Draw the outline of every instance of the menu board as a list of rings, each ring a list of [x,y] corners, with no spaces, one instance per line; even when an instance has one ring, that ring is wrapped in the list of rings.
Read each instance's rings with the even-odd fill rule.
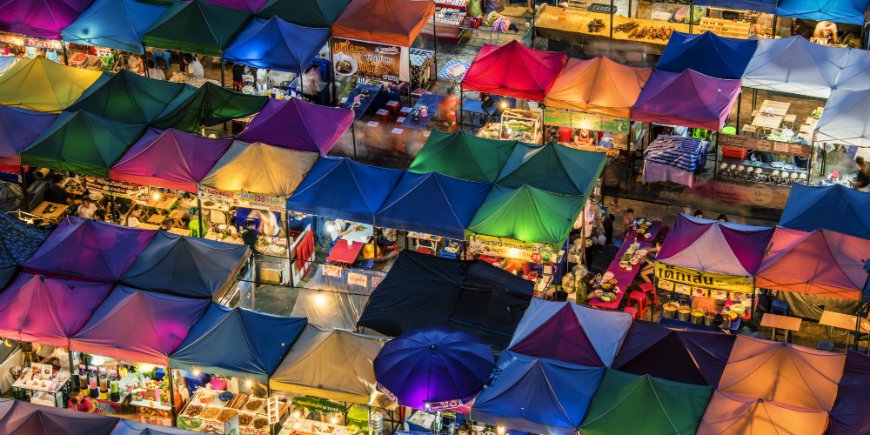
[[[560,126],[597,131],[603,131],[627,133],[630,127],[630,120],[602,115],[555,109],[546,108],[544,112],[544,124]]]
[[[409,65],[408,48],[346,39],[333,38],[331,44],[333,56],[335,74],[340,77],[356,76],[397,83],[401,81],[407,81],[409,76]]]
[[[220,203],[235,207],[241,207],[281,212],[285,210],[286,202],[282,197],[243,192],[227,192],[203,186],[199,186],[199,198],[204,202],[209,202]],[[208,203],[203,206],[209,207]]]
[[[133,199],[141,198],[149,193],[147,187],[115,180],[111,180],[92,176],[84,176],[84,184],[88,191],[97,191],[105,194]]]

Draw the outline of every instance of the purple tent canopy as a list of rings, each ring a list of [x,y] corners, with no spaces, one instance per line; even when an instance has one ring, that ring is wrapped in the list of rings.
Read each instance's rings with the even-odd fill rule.
[[[306,102],[297,97],[282,101],[271,99],[261,111],[237,138],[248,143],[260,142],[293,150],[317,152],[325,156],[350,126],[354,119],[353,110],[333,108]]]
[[[205,0],[206,2],[233,9],[253,12],[254,13],[258,12],[268,0]]]
[[[68,217],[56,228],[38,250],[22,267],[27,271],[72,277],[108,283],[116,283],[154,237],[157,232],[130,228],[108,223],[75,217]]]
[[[16,173],[20,164],[20,154],[22,150],[30,145],[56,118],[57,114],[39,112],[7,106],[0,105],[0,166],[14,166]]]
[[[864,433],[870,433],[870,356],[855,352],[850,350],[847,356],[843,377],[840,382],[836,401],[830,413],[830,423],[829,432],[833,435],[842,435]]]
[[[0,434],[9,435],[110,435],[117,423],[118,419],[114,417],[74,412],[70,410],[39,405],[8,399],[0,399]]]
[[[680,73],[657,70],[653,72],[631,110],[631,119],[669,125],[676,125],[718,131],[722,128],[741,89],[741,81],[716,78],[688,69]]]
[[[386,343],[373,362],[376,379],[380,387],[389,390],[402,405],[418,409],[454,408],[467,402],[477,394],[486,382],[495,366],[490,345],[470,333],[445,327],[433,327],[410,331]]]
[[[49,39],[59,39],[62,30],[70,24],[94,1],[92,0],[0,0],[0,31],[15,33]]]
[[[648,375],[678,382],[716,386],[730,355],[735,336],[710,331],[671,329],[652,322],[635,321],[630,328],[612,368],[640,375]]]
[[[736,224],[704,219],[700,219],[680,214],[657,256],[657,261],[674,266],[707,272],[736,276],[754,276],[760,267],[764,252],[774,232],[774,228]]]

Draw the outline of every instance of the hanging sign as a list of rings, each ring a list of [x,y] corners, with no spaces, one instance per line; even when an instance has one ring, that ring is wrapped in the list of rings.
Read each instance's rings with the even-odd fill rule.
[[[691,288],[698,287],[705,289],[713,289],[746,293],[752,292],[753,288],[753,282],[751,277],[735,276],[706,272],[675,266],[665,264],[657,262],[654,269],[656,278],[661,281],[670,281],[676,283],[679,288],[675,291],[679,293],[684,293],[680,289],[684,289],[685,294],[691,294]]]
[[[90,176],[84,176],[84,185],[89,192],[97,191],[104,194],[132,199],[137,199],[147,197],[149,191],[148,187],[119,181]]]
[[[407,79],[408,61],[403,62],[403,52],[408,49],[392,45],[383,45],[375,43],[333,38],[331,45],[334,64],[334,71],[337,76],[357,76],[396,83]]]
[[[234,207],[241,207],[281,212],[285,210],[286,202],[282,197],[265,195],[243,192],[227,192],[200,185],[198,189],[200,199],[204,202],[220,203]],[[203,205],[209,206],[207,203]]]
[[[547,108],[544,111],[544,124],[549,126],[551,125],[596,131],[604,131],[622,133],[628,133],[630,126],[630,120],[602,115]]]

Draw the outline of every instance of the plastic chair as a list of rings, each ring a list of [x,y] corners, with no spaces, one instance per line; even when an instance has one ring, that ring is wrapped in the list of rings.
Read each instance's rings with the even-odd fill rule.
[[[785,316],[789,315],[790,308],[787,302],[783,300],[775,299],[771,304],[770,314],[777,314]]]

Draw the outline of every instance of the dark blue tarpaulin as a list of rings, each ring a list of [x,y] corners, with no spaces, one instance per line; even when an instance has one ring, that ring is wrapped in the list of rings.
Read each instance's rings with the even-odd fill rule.
[[[343,157],[332,157],[327,156],[319,159],[312,168],[287,202],[288,210],[332,218],[339,218],[362,223],[373,223],[375,212],[380,209],[403,174],[400,170],[383,168],[365,165]]]
[[[870,0],[780,0],[775,12],[777,16],[807,19],[819,21],[831,21],[837,23],[842,23],[860,25],[864,25],[864,13],[870,4]]]
[[[238,308],[229,308],[213,302],[204,316],[192,327],[184,341],[170,356],[170,367],[189,371],[195,369],[205,373],[229,376],[253,376],[264,382],[272,374],[307,324],[307,320],[303,318],[277,316]]]
[[[461,180],[436,173],[418,174],[406,172],[381,209],[375,216],[375,223],[377,227],[414,231],[456,239],[463,239],[465,230],[490,190],[490,184]]]
[[[739,10],[743,10],[758,11],[768,13],[774,13],[776,9],[777,0],[695,0],[694,3],[697,6],[713,6]]]
[[[829,433],[833,435],[842,435],[864,433],[870,433],[870,356],[850,350],[848,352],[843,376],[840,381],[836,401],[830,413],[830,422]]]
[[[812,231],[818,229],[826,229],[870,240],[870,193],[862,192],[839,185],[835,185],[824,187],[812,187],[799,184],[793,184],[779,223],[782,227],[807,231]]]
[[[532,433],[547,434],[575,434],[605,371],[604,367],[589,367],[551,360],[539,359],[506,352],[501,355],[498,366],[500,370],[493,381],[477,397],[472,408],[472,419],[490,424]]]
[[[17,267],[24,263],[35,253],[51,232],[50,228],[40,228],[26,223],[7,213],[0,213],[0,286],[5,286],[15,274]]]
[[[72,23],[62,31],[63,42],[105,47],[143,54],[142,35],[155,24],[165,11],[166,7],[143,3],[135,0],[97,0]]]
[[[299,72],[308,66],[330,36],[330,28],[308,28],[287,22],[277,17],[273,17],[268,19],[256,18],[238,35],[230,46],[224,51],[224,59],[257,68],[263,68],[294,72]]]
[[[233,278],[238,269],[248,258],[246,245],[231,244],[199,238],[182,236],[160,231],[121,278],[125,284],[138,288],[168,293],[186,297],[208,299],[220,296]]]
[[[0,169],[5,169],[11,173],[18,173],[20,162],[20,153],[26,148],[57,118],[57,114],[32,111],[25,109],[0,105]]]
[[[699,35],[695,35],[679,32],[673,32],[656,66],[657,69],[680,73],[687,69],[695,70],[709,76],[726,79],[740,79],[743,74],[757,47],[757,41],[744,39],[724,38],[707,31]]]

